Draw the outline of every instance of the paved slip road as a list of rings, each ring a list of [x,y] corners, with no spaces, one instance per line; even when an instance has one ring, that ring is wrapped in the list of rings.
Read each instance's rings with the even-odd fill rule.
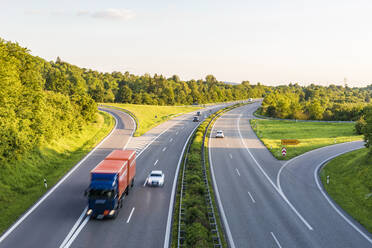
[[[353,142],[335,145],[315,150],[286,162],[276,160],[258,139],[249,125],[249,119],[254,118],[252,114],[256,110],[260,103],[255,103],[229,111],[217,120],[212,131],[212,138],[217,130],[222,129],[225,135],[224,139],[211,138],[210,155],[215,186],[218,190],[223,211],[226,218],[226,226],[228,239],[231,247],[291,247],[295,248],[320,247],[349,248],[353,247],[362,248],[372,247],[372,236],[338,207],[332,205],[323,194],[320,185],[317,181],[317,170],[322,163],[336,155],[351,150],[363,147],[363,142]]]
[[[116,117],[117,125],[111,136],[109,137],[74,171],[48,196],[30,212],[24,220],[15,225],[0,238],[0,248],[11,247],[64,247],[164,247],[165,239],[173,182],[179,160],[186,140],[198,123],[192,122],[193,113],[183,115],[166,122],[149,131],[149,136],[153,136],[152,140],[144,147],[137,149],[135,139],[131,138],[135,125],[130,116],[118,110],[104,109]],[[83,195],[84,190],[88,187],[90,178],[90,171],[114,149],[123,149],[124,147],[137,150],[137,171],[134,186],[124,201],[124,206],[115,220],[91,220],[84,215],[87,203],[86,199]],[[156,169],[165,171],[165,185],[161,188],[152,188],[143,186],[146,178],[150,171]],[[201,111],[203,117],[225,106],[217,105]]]
[[[128,141],[134,129],[135,125],[130,116],[120,111],[114,110],[105,110],[115,116],[117,120],[116,128],[110,136],[93,152],[80,165],[74,172],[70,175],[21,222],[12,231],[4,234],[0,239],[0,248],[8,248],[59,247],[65,237],[81,214],[87,204],[86,199],[83,195],[85,190],[89,184],[90,170],[96,166],[101,161],[114,149],[122,149]]]

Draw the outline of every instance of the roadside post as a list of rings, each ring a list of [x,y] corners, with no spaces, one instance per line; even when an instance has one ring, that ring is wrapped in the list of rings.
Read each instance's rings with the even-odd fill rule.
[[[46,190],[47,188],[47,181],[45,177],[43,181],[44,181],[44,184]]]
[[[287,152],[285,147],[283,147],[282,150],[282,156],[285,157]]]
[[[295,146],[300,143],[300,141],[296,139],[282,139],[281,142],[282,145],[285,146],[291,145]],[[282,150],[282,155],[285,156],[286,156],[287,151],[285,147],[283,147]]]
[[[330,177],[331,176],[327,175],[327,184],[329,184]]]

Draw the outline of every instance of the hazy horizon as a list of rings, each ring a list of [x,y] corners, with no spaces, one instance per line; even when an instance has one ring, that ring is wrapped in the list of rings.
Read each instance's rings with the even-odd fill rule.
[[[372,6],[372,2],[363,0],[349,1],[295,1],[291,0],[233,1],[191,0],[187,2],[164,0],[157,3],[149,0],[130,2],[114,0],[104,2],[83,0],[58,2],[50,1],[18,1],[2,0],[0,21],[5,24],[0,31],[1,38],[15,42],[31,50],[32,54],[53,62],[58,56],[64,61],[78,66],[103,72],[126,71],[137,75],[150,74],[161,74],[167,77],[177,74],[183,80],[200,79],[211,73],[220,81],[240,83],[246,80],[254,84],[259,82],[265,85],[281,85],[290,83],[327,85],[331,84],[342,85],[346,83],[351,87],[362,87],[372,84],[372,50],[371,46],[372,36],[369,25],[372,21],[372,16],[368,13]]]

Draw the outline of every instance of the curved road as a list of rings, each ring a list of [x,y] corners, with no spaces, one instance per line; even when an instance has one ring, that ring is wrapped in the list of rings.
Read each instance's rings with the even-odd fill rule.
[[[171,203],[174,181],[178,166],[186,141],[198,123],[192,122],[192,118],[195,113],[191,113],[180,116],[168,121],[149,131],[146,135],[151,138],[144,147],[137,147],[136,138],[131,138],[135,125],[130,116],[118,110],[110,109],[103,109],[116,117],[117,124],[111,135],[76,166],[28,212],[0,238],[0,248],[11,247],[21,248],[26,247],[94,247],[165,247],[169,245],[170,224],[173,209]],[[90,178],[90,171],[114,149],[122,149],[126,147],[137,150],[137,169],[134,187],[124,201],[124,206],[115,220],[91,220],[85,216],[87,201],[83,194],[84,190],[88,187]],[[161,169],[165,174],[165,185],[161,188],[144,187],[144,183],[149,172],[155,169]],[[202,116],[207,115],[223,107],[225,105],[218,105],[202,111]]]
[[[224,130],[225,138],[221,139],[211,138],[210,147],[210,156],[215,188],[219,194],[221,208],[228,239],[231,247],[302,247],[327,247],[344,248],[355,247],[362,248],[372,247],[371,234],[349,217],[331,201],[327,199],[319,183],[317,171],[321,164],[332,157],[347,151],[363,147],[363,142],[355,142],[340,144],[315,150],[286,162],[276,160],[260,141],[251,128],[249,122],[260,103],[254,103],[229,111],[217,120],[211,133],[213,138],[215,131],[220,129]]]
[[[59,247],[65,237],[71,229],[87,204],[86,198],[84,196],[84,190],[88,187],[90,178],[90,171],[114,149],[122,149],[128,142],[134,129],[134,123],[130,116],[120,111],[107,109],[106,111],[113,115],[117,121],[115,128],[108,138],[90,153],[78,164],[53,188],[36,203],[33,207],[6,232],[0,238],[0,248],[6,248],[15,247],[19,248],[26,247]]]

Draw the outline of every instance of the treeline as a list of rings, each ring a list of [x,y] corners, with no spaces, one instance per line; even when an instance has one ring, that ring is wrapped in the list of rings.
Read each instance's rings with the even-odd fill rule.
[[[305,120],[309,119],[314,120],[328,120],[353,121],[357,120],[363,115],[365,107],[371,102],[372,94],[372,85],[362,88],[354,88],[332,85],[325,87],[312,84],[309,86],[304,87],[297,84],[291,84],[288,86],[279,86],[273,89],[265,98],[262,103],[261,114],[272,117],[292,119],[300,119]]]
[[[355,128],[358,134],[363,134],[364,136],[365,146],[370,149],[369,150],[369,156],[372,157],[372,105],[369,105],[364,109],[363,114],[360,118],[355,124]]]
[[[73,82],[85,88],[90,96],[97,102],[110,102],[140,104],[163,105],[190,105],[196,103],[202,104],[204,103],[221,102],[258,97],[262,97],[266,94],[271,91],[271,87],[264,86],[260,84],[252,85],[247,81],[237,85],[233,85],[227,84],[217,81],[214,76],[208,75],[205,80],[198,80],[182,81],[177,75],[167,78],[161,75],[157,75],[151,76],[147,74],[140,76],[133,75],[128,72],[123,73],[119,72],[103,73],[74,66],[57,59],[56,63],[52,62],[50,64],[54,72],[49,75],[49,86],[54,89],[62,88],[68,92],[68,87],[64,86],[66,81],[74,80]]]
[[[0,142],[0,164],[18,158],[23,154],[33,149],[42,142],[46,142],[70,132],[78,130],[83,126],[85,122],[90,122],[95,119],[97,108],[96,104],[86,92],[78,78],[74,78],[74,73],[60,75],[59,72],[53,70],[53,66],[49,63],[37,57],[31,55],[27,49],[21,47],[17,44],[0,40]],[[53,74],[57,75],[61,78],[69,77],[71,84],[51,82],[51,77]],[[59,85],[55,88],[53,85]]]

